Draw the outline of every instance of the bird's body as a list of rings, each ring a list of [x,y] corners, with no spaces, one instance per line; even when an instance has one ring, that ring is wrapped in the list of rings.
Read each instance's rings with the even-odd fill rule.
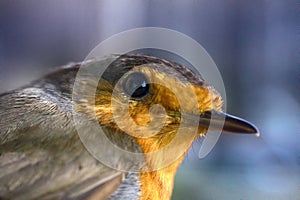
[[[134,152],[146,154],[161,149],[171,141],[175,135],[180,123],[180,116],[178,112],[180,106],[174,92],[179,91],[181,95],[189,97],[190,93],[185,93],[186,86],[193,90],[197,97],[198,107],[190,106],[187,98],[184,110],[190,113],[205,113],[212,110],[221,111],[222,100],[218,93],[205,83],[201,77],[185,67],[178,64],[157,58],[143,55],[124,55],[110,65],[98,83],[95,99],[83,98],[72,98],[74,82],[80,67],[96,67],[108,61],[93,61],[81,64],[74,64],[61,68],[26,86],[0,95],[0,199],[133,199],[167,199],[171,197],[176,170],[182,161],[188,148],[180,149],[180,145],[190,147],[194,139],[205,134],[207,127],[203,126],[197,126],[198,134],[192,135],[190,139],[179,144],[170,157],[177,158],[166,166],[161,166],[154,170],[135,172],[125,172],[116,169],[127,163],[119,162],[117,155],[114,160],[119,167],[112,168],[101,163],[90,154],[80,140],[73,118],[74,111],[92,121],[90,113],[96,113],[97,121],[101,126],[110,140],[121,148]],[[167,115],[164,126],[159,133],[147,138],[137,136],[144,133],[137,128],[128,126],[128,131],[138,135],[132,136],[117,125],[114,120],[126,121],[127,119],[120,115],[113,116],[112,102],[122,102],[129,98],[126,92],[119,92],[120,96],[114,96],[113,91],[132,89],[126,85],[144,76],[152,82],[163,81],[174,88],[172,92],[158,84],[149,84],[142,81],[142,87],[134,88],[129,105],[129,109],[132,118],[137,125],[144,126],[150,123],[149,108],[153,105],[160,104],[165,108]],[[171,69],[180,74],[191,83],[184,83],[175,75],[166,73],[166,69]],[[146,155],[145,159],[148,168],[155,168],[157,160]],[[119,87],[118,82],[125,75],[125,83]],[[85,131],[89,132],[89,124],[82,124]],[[84,90],[89,90],[89,84],[84,84]],[[135,76],[141,74],[145,75],[130,79],[130,76]],[[83,83],[96,80],[82,80]],[[148,94],[143,96],[144,91]]]

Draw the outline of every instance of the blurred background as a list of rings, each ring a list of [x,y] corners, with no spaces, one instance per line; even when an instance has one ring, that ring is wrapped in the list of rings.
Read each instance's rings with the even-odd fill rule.
[[[300,4],[295,1],[283,0],[279,1],[263,0],[242,1],[232,0],[169,0],[159,1],[125,0],[121,1],[111,0],[94,1],[60,0],[38,1],[0,0],[0,93],[23,85],[49,72],[53,67],[84,59],[92,49],[102,41],[112,35],[132,28],[148,26],[164,27],[176,30],[188,35],[200,43],[209,53],[217,65],[223,77],[227,95],[227,112],[245,118],[258,126],[262,137],[223,134],[212,152],[202,160],[198,159],[199,143],[195,144],[187,156],[176,177],[173,200],[188,199],[215,200],[222,199],[238,200],[259,199],[272,199],[293,200],[300,199],[300,157],[299,112],[300,20]]]

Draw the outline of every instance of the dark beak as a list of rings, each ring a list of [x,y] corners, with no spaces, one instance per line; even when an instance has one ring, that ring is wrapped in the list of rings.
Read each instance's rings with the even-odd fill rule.
[[[199,126],[217,130],[222,130],[223,132],[227,132],[241,134],[255,134],[259,137],[259,131],[257,127],[251,123],[243,119],[221,112],[214,110],[210,110],[212,111],[208,111],[201,114],[200,119]]]

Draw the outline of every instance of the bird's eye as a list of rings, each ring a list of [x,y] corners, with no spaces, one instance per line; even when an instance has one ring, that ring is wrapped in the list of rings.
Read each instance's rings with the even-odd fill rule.
[[[135,72],[127,76],[123,82],[123,88],[125,92],[129,97],[134,98],[141,98],[145,96],[149,93],[149,85],[148,80],[145,75],[139,72]]]

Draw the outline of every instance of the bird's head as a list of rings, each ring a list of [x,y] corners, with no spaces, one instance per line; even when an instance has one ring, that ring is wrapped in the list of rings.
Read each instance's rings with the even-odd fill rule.
[[[122,55],[112,62],[104,72],[98,83],[94,100],[90,102],[84,99],[78,105],[78,109],[84,112],[91,110],[96,114],[97,119],[101,125],[106,127],[119,135],[126,134],[133,138],[140,147],[145,156],[148,163],[153,168],[157,167],[157,163],[165,161],[165,156],[173,159],[165,169],[160,169],[156,172],[144,173],[144,181],[148,182],[146,190],[153,190],[149,180],[161,181],[164,185],[173,185],[173,179],[177,168],[191,144],[197,137],[205,135],[209,127],[221,131],[239,133],[257,133],[256,127],[245,121],[222,112],[223,101],[219,93],[212,87],[205,82],[198,73],[182,65],[162,59],[154,57],[142,55]],[[157,154],[160,158],[146,157],[148,153],[160,151],[172,143],[170,151]],[[183,132],[182,136],[175,139],[180,132]],[[159,164],[159,168],[164,164]]]

